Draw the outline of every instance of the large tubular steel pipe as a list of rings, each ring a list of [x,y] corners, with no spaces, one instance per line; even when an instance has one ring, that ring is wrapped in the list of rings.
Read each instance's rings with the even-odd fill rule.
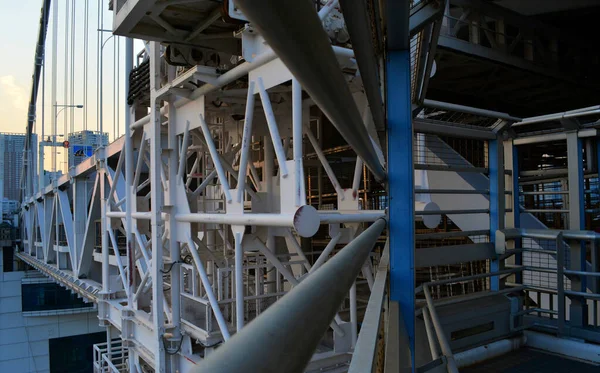
[[[385,219],[380,219],[372,225],[317,271],[308,277],[218,349],[209,355],[200,365],[196,372],[227,373],[247,373],[251,372],[272,373],[280,372],[293,373],[303,372],[318,344],[338,310],[339,306],[344,299],[386,224]]]
[[[439,353],[437,343],[435,339],[433,328],[430,317],[429,312],[427,307],[423,307],[423,316],[426,333],[429,344],[432,360],[435,360],[439,358]]]
[[[377,220],[386,216],[386,212],[383,210],[366,210],[348,211],[350,212],[335,210],[321,210],[317,212],[319,212],[320,220],[321,224],[355,223],[366,222],[373,222]]]
[[[204,213],[198,213],[180,214],[176,215],[176,220],[184,222],[207,223],[235,225],[247,225],[272,226],[294,228],[297,233],[303,237],[312,237],[317,231],[320,224],[319,215],[313,207],[308,205],[303,205],[296,210],[295,213],[285,214],[254,213],[234,214]]]
[[[298,1],[263,0],[238,0],[236,4],[257,29],[315,102],[323,111],[348,143],[364,161],[378,181],[384,181],[386,176],[361,117],[320,20],[311,2],[306,0]]]
[[[440,347],[444,356],[446,357],[447,361],[447,365],[448,373],[458,373],[458,369],[455,361],[448,341],[441,324],[436,310],[433,302],[427,283],[423,287],[423,292],[425,296],[427,302],[427,306],[429,310],[429,315],[438,339]]]
[[[524,118],[519,122],[512,124],[512,127],[516,127],[521,126],[548,121],[561,120],[559,119],[569,118],[591,114],[595,114],[600,109],[600,105],[594,106],[567,111],[563,112],[537,116],[534,117]]]
[[[514,117],[506,113],[471,107],[462,105],[425,99],[423,105],[427,107],[440,109],[442,110],[446,110],[462,112],[486,117],[495,118],[501,119],[509,121],[517,122],[521,121],[522,118]]]

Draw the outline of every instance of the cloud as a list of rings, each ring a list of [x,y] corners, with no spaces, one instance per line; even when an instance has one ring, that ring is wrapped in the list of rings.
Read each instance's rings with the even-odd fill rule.
[[[19,126],[17,125],[21,123],[25,123],[27,117],[28,97],[26,88],[17,83],[15,76],[11,75],[0,76],[0,132],[8,131],[15,132],[24,132],[18,130],[25,125]]]
[[[0,76],[0,95],[3,99],[8,101],[13,107],[16,110],[27,109],[27,98],[26,89],[16,83],[16,78],[12,75],[6,75],[4,76]]]

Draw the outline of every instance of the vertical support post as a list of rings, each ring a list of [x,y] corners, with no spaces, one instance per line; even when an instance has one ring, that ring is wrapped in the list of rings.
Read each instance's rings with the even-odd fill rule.
[[[109,324],[106,328],[107,348],[107,353],[106,351],[109,360],[112,361],[112,334],[111,325]]]
[[[598,245],[592,243],[593,245],[591,249],[592,267],[592,271],[596,272],[600,272],[600,254]],[[595,139],[596,145],[596,157],[594,160],[593,167],[590,168],[590,171],[594,169],[597,173],[600,169],[600,137]],[[596,293],[600,292],[600,278],[594,276],[593,280],[592,291]],[[595,300],[594,304],[596,305],[599,303]],[[597,316],[597,312],[594,312],[594,315]]]
[[[567,142],[568,176],[569,204],[569,229],[574,230],[583,230],[585,226],[584,214],[583,161],[582,141],[578,136],[577,131],[566,132]],[[570,308],[570,322],[572,326],[586,326],[588,316],[586,299],[572,296]],[[585,243],[578,241],[569,241],[571,269],[579,271],[586,271],[586,256]],[[571,279],[571,290],[579,292],[586,292],[586,281],[585,277],[573,276]]]
[[[503,141],[500,135],[497,139],[489,141],[488,150],[488,163],[490,187],[489,186],[490,196],[489,200],[490,208],[490,239],[495,245],[495,234],[497,230],[504,229],[505,223],[505,196],[504,155],[504,148]],[[495,276],[490,279],[491,285],[491,290],[498,291],[501,286],[499,276]],[[492,260],[490,271],[495,272],[501,269],[502,263],[497,260]]]
[[[128,292],[129,296],[128,303],[129,307],[133,308],[133,300],[135,277],[135,252],[134,248],[135,238],[133,234],[133,225],[132,221],[133,203],[135,196],[133,192],[133,140],[131,134],[131,119],[133,115],[132,108],[126,104],[125,117],[125,204],[126,218],[125,222],[126,252],[128,260],[127,267],[127,285],[129,288]],[[125,92],[129,92],[129,75],[133,68],[133,39],[126,37],[125,56]]]
[[[358,192],[363,169],[363,164],[362,159],[359,158],[361,157],[357,157],[355,167],[352,188],[352,192],[354,200],[359,199]],[[362,202],[366,207],[366,200]]]
[[[480,21],[479,12],[473,9],[470,14],[467,18],[469,26],[469,33],[470,43],[475,44],[480,44],[481,39],[480,30]]]
[[[302,98],[302,88],[299,82],[294,78],[292,81],[292,105],[293,147],[293,158],[295,163],[296,181],[296,189],[294,192],[296,200],[296,206],[300,206],[306,204],[306,198],[304,184],[303,157],[302,141],[303,137]]]
[[[411,367],[415,372],[415,281],[414,258],[414,181],[413,158],[413,135],[410,84],[410,58],[408,25],[409,21],[409,1],[386,1],[388,34],[386,64],[386,103],[387,111],[388,143],[395,146],[388,146],[388,185],[389,209],[390,271],[391,301],[400,303],[400,318],[408,335]],[[406,358],[407,351],[400,350],[398,354],[401,360]]]
[[[558,305],[557,312],[558,332],[559,336],[564,334],[566,311],[565,303],[566,304],[564,289],[564,277],[565,255],[562,233],[559,233],[556,239],[557,261],[557,301]],[[551,297],[553,296],[551,293]]]
[[[83,253],[84,240],[87,218],[87,196],[86,192],[87,188],[87,177],[82,178],[75,178],[73,186],[73,202],[74,222],[75,246],[74,250],[75,254],[75,263],[79,264],[82,251]],[[79,265],[73,269],[77,277],[79,274]]]
[[[177,187],[181,188],[179,192],[184,193],[185,188],[182,182],[183,173],[187,164],[187,151],[189,139],[189,121],[187,122],[183,138],[183,143],[180,148],[178,144],[176,123],[177,121],[177,112],[174,102],[174,98],[172,95],[168,100],[168,146],[168,203],[165,203],[165,209],[168,213],[168,220],[167,224],[169,233],[168,239],[169,245],[169,257],[172,267],[170,273],[171,287],[170,291],[171,299],[171,319],[173,339],[178,340],[182,338],[180,327],[181,319],[181,312],[180,310],[181,302],[180,253],[180,244],[177,239],[178,235],[177,229],[178,227],[174,217],[177,212]],[[179,359],[175,356],[169,355],[170,372],[174,372],[179,371]],[[170,83],[176,76],[175,66],[168,66],[168,79]],[[178,154],[178,150],[181,150],[181,154]],[[196,247],[190,247],[191,251]]]
[[[585,145],[586,167],[586,171],[588,172],[592,172],[592,171],[595,167],[593,144],[592,139],[590,138],[586,138],[585,141]]]
[[[243,271],[243,249],[242,244],[243,234],[243,230],[234,232],[235,236],[234,238],[235,242],[235,279],[236,311],[236,330],[239,332],[242,328],[244,324],[244,294]]]
[[[520,218],[521,212],[520,208],[519,185],[519,175],[518,152],[518,148],[513,143],[512,139],[510,140],[510,147],[505,149],[507,155],[510,150],[512,157],[512,207],[513,211],[512,215],[513,219],[512,224],[513,228],[520,228]],[[522,253],[517,253],[515,256],[515,265],[522,265],[523,261],[523,257]],[[518,238],[514,240],[514,245],[517,249],[522,247],[522,239]],[[516,283],[522,283],[522,272],[515,273]]]
[[[579,230],[584,229],[583,188],[583,163],[582,140],[578,138],[577,131],[573,131],[566,134],[567,140],[568,169],[569,211],[569,229],[574,230]]]
[[[101,217],[101,241],[102,263],[102,276],[103,292],[106,294],[110,293],[110,275],[109,252],[108,233],[109,225],[108,219],[106,216],[107,200],[105,166],[105,160],[102,160],[99,172],[100,181]]]
[[[267,202],[266,203],[268,212],[273,212],[273,182],[274,160],[274,151],[269,136],[263,137],[264,153],[264,160],[262,174],[262,179],[263,187],[266,193]],[[267,229],[267,234],[266,245],[269,250],[274,253],[276,252],[275,239],[273,228],[269,227]],[[271,284],[268,288],[268,292],[275,292],[276,286],[272,283],[279,280],[279,275],[274,271],[269,271],[268,280]]]
[[[39,176],[38,187],[39,187],[38,192],[41,194],[45,186],[45,182],[44,155],[44,138],[43,140],[44,135],[42,133],[42,137],[39,143],[38,160],[38,169],[39,173],[38,178]]]
[[[62,254],[59,250],[59,222],[60,212],[59,207],[58,184],[56,178],[53,182],[54,190],[53,188],[54,198],[54,226],[55,232],[53,249],[56,249],[56,267],[61,270],[61,254]]]
[[[353,349],[356,345],[358,333],[357,324],[357,302],[356,285],[356,281],[352,286],[350,290],[349,298],[350,306],[350,314],[352,345]]]
[[[496,42],[498,46],[498,48],[505,52],[506,48],[506,30],[505,23],[504,19],[500,17],[500,18],[495,21],[496,32],[495,34],[496,38]]]
[[[162,164],[161,157],[161,124],[160,101],[156,96],[156,92],[160,87],[161,78],[160,73],[160,44],[156,42],[150,42],[151,113],[150,132],[150,167],[151,193],[151,230],[152,252],[152,299],[152,311],[154,328],[154,338],[158,349],[155,353],[155,372],[160,373],[166,373],[165,350],[162,341],[164,332],[163,295],[163,282],[156,279],[162,279],[163,256],[161,232],[162,220],[161,216],[163,195],[162,196],[161,179]]]
[[[56,141],[57,121],[57,107],[56,103],[57,87],[57,72],[58,66],[57,61],[58,51],[57,47],[58,43],[58,1],[54,1],[53,5],[52,14],[53,12],[52,31],[52,65],[51,88],[51,106],[52,104],[51,116],[52,162],[52,171],[54,172],[52,179],[56,178],[56,159],[57,155],[56,152],[57,148],[53,145]]]

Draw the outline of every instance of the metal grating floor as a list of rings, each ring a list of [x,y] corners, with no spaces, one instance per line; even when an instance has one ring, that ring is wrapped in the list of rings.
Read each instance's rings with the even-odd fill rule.
[[[498,373],[571,373],[575,372],[580,373],[596,373],[600,372],[600,366],[590,364],[543,352],[529,348],[523,348],[509,354],[498,357],[484,362],[471,367],[460,369],[461,373],[487,373],[491,372]]]

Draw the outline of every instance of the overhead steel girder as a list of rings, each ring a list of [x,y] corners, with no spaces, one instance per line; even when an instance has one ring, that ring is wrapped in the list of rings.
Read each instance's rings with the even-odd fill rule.
[[[410,38],[422,30],[429,24],[442,17],[444,10],[444,2],[434,1],[427,2],[422,2],[412,8],[410,12],[409,25]],[[343,15],[346,15],[345,10]]]
[[[447,135],[465,138],[488,140],[497,139],[497,134],[485,128],[477,129],[465,126],[448,124],[443,124],[440,122],[425,120],[415,118],[413,121],[413,125],[415,132],[432,134],[437,135]]]
[[[556,133],[536,134],[530,135],[526,133],[518,135],[520,136],[513,140],[514,145],[524,145],[547,142],[557,141],[562,140],[566,140],[566,132],[558,132]],[[581,138],[592,137],[596,137],[598,131],[594,128],[586,128],[578,131],[578,137]]]
[[[379,182],[386,179],[385,171],[379,159],[354,101],[320,20],[310,1],[249,0],[239,0],[235,3],[256,28],[315,102],[327,116],[343,137],[372,172]]]
[[[424,106],[437,109],[444,110],[455,111],[492,118],[496,118],[512,122],[518,122],[522,120],[521,118],[511,116],[510,114],[495,111],[477,108],[467,106],[444,102],[426,99],[424,102]]]
[[[385,115],[381,93],[380,82],[379,67],[377,61],[376,47],[373,42],[372,31],[370,26],[369,13],[365,0],[356,1],[348,0],[340,0],[345,22],[350,36],[367,98],[375,126],[378,131],[385,130]]]

